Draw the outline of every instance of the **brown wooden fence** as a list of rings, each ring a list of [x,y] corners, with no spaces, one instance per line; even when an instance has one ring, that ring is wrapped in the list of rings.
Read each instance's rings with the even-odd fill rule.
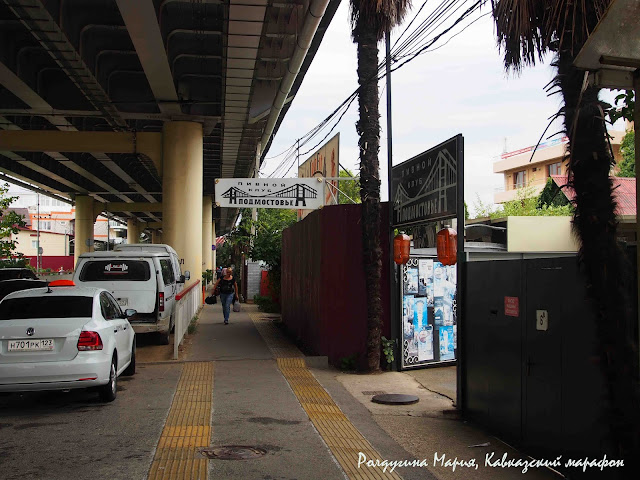
[[[331,364],[339,366],[342,359],[355,355],[359,367],[366,366],[366,305],[365,282],[363,267],[360,216],[360,205],[336,205],[326,207],[310,214],[304,220],[285,230],[283,235],[281,296],[282,318],[288,330],[307,354],[327,356]],[[390,295],[389,284],[388,204],[384,202],[380,237],[383,251],[381,296],[383,307],[383,335],[390,338],[389,301]]]

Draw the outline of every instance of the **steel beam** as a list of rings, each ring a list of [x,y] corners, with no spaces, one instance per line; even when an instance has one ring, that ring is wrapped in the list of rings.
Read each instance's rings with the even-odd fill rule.
[[[162,203],[157,203],[135,202],[131,203],[121,202],[110,202],[103,205],[104,210],[110,212],[120,212],[124,211],[137,212],[163,212],[163,207]]]
[[[46,152],[50,151],[83,153],[88,152],[141,154],[151,159],[160,175],[162,171],[162,134],[155,132],[84,132],[72,131],[12,130],[10,131],[0,131],[0,150],[36,152]]]
[[[152,0],[140,0],[133,2],[126,0],[117,0],[117,4],[139,58],[141,64],[155,98],[162,113],[169,114],[182,114],[177,93],[175,87],[156,13]]]

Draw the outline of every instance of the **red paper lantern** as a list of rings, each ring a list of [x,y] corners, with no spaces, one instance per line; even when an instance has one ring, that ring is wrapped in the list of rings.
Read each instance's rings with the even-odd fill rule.
[[[410,237],[405,234],[399,234],[394,237],[393,246],[394,254],[394,262],[399,265],[407,263],[410,257]]]
[[[444,265],[454,265],[457,261],[457,231],[451,228],[444,228],[438,232],[436,240],[438,261]]]

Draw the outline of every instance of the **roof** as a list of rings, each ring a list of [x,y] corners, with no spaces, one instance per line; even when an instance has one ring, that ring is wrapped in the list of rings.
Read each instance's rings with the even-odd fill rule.
[[[631,215],[636,216],[636,178],[617,177],[613,176],[609,178],[613,181],[613,192],[615,200],[617,204],[616,214],[620,216]],[[575,192],[572,188],[566,187],[568,176],[552,175],[551,177],[556,184],[562,191],[569,201],[575,200]]]
[[[29,213],[28,208],[10,208],[0,211],[0,217],[4,216],[5,213],[13,211],[17,214],[23,217],[23,220],[28,228],[31,224],[31,219]]]
[[[98,259],[117,259],[126,258],[133,259],[140,258],[159,257],[164,258],[169,256],[169,252],[153,251],[142,251],[138,250],[130,251],[119,251],[112,250],[108,251],[98,251],[83,253],[79,258],[85,259],[89,258]]]

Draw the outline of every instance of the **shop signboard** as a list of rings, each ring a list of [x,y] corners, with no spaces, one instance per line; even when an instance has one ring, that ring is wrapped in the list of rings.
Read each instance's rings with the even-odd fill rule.
[[[232,208],[270,208],[293,209],[303,208],[312,210],[322,207],[324,203],[324,178],[286,178],[282,179],[256,178],[221,178],[215,180],[215,200],[217,206]]]
[[[411,256],[407,264],[402,266],[400,288],[401,300],[402,346],[401,369],[408,369],[434,364],[456,363],[457,355],[457,271],[456,266],[444,266],[434,257]]]
[[[456,217],[458,208],[458,171],[461,167],[463,160],[463,135],[457,135],[441,144],[414,157],[392,168],[391,197],[393,204],[393,211],[392,226],[396,227],[414,225]]]
[[[326,177],[332,180],[326,180],[326,187],[324,190],[324,205],[333,205],[338,203],[338,181],[335,179],[339,177],[339,132],[316,150],[298,167],[298,178]],[[301,209],[298,211],[299,219],[306,217],[312,210],[308,209]]]

